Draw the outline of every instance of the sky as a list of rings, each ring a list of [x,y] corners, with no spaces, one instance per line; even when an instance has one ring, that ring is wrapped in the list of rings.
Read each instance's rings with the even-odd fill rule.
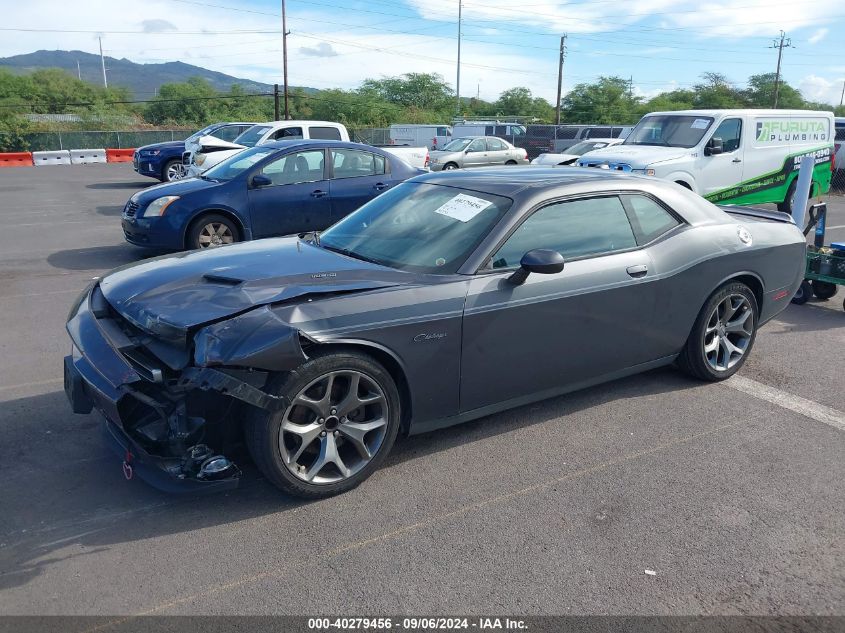
[[[560,36],[567,34],[564,70],[564,94],[576,84],[611,75],[632,79],[634,91],[645,97],[698,82],[703,72],[719,72],[742,88],[750,75],[776,71],[777,51],[772,45],[783,29],[792,45],[783,49],[782,76],[808,99],[839,105],[845,79],[845,2],[841,0],[546,0],[463,0],[461,12],[461,94],[494,101],[502,91],[515,86],[527,86],[534,94],[555,102]],[[281,0],[79,0],[59,4],[56,0],[0,0],[0,58],[45,49],[98,51],[97,35],[103,35],[104,54],[141,63],[179,60],[236,76],[268,83],[282,83]],[[321,88],[355,89],[362,80],[418,72],[437,72],[455,87],[458,43],[458,0],[287,0],[289,84]]]

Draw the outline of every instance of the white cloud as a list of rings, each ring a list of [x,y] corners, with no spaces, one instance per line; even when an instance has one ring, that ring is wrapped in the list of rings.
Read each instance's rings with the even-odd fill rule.
[[[829,104],[838,105],[840,101],[845,78],[841,78],[833,80],[811,74],[800,81],[799,89],[805,99]]]
[[[825,27],[819,29],[812,35],[808,38],[808,42],[813,45],[819,42],[824,39],[829,31],[829,29]]]

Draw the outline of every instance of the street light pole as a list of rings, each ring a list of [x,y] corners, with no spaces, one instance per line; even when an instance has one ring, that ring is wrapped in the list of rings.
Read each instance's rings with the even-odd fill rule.
[[[284,112],[284,119],[289,121],[290,117],[289,112],[288,89],[288,75],[287,52],[287,37],[288,33],[286,27],[286,4],[285,0],[281,0],[282,23],[283,45],[283,68]]]
[[[456,104],[456,113],[459,117],[461,111],[460,96],[460,77],[461,55],[461,37],[462,15],[462,0],[458,0],[458,37],[457,60],[457,67],[456,90],[457,97]]]

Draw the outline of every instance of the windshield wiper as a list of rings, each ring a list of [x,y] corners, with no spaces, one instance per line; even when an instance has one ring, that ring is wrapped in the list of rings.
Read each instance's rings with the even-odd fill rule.
[[[371,263],[382,266],[385,264],[375,259],[357,253],[349,249],[341,248],[323,244],[318,244],[321,248],[347,256],[352,258]]]

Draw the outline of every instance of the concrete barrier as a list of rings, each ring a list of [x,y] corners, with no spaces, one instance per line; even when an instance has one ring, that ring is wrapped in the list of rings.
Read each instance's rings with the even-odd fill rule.
[[[33,157],[31,152],[15,152],[13,153],[0,153],[0,167],[18,167],[33,166]]]
[[[70,154],[71,164],[107,163],[107,161],[105,149],[70,149]]]
[[[37,166],[64,165],[71,165],[70,152],[67,150],[61,150],[59,151],[41,151],[32,153],[34,165]]]
[[[121,149],[108,148],[110,149],[106,149],[107,162],[111,163],[120,162],[132,162],[135,148]]]

